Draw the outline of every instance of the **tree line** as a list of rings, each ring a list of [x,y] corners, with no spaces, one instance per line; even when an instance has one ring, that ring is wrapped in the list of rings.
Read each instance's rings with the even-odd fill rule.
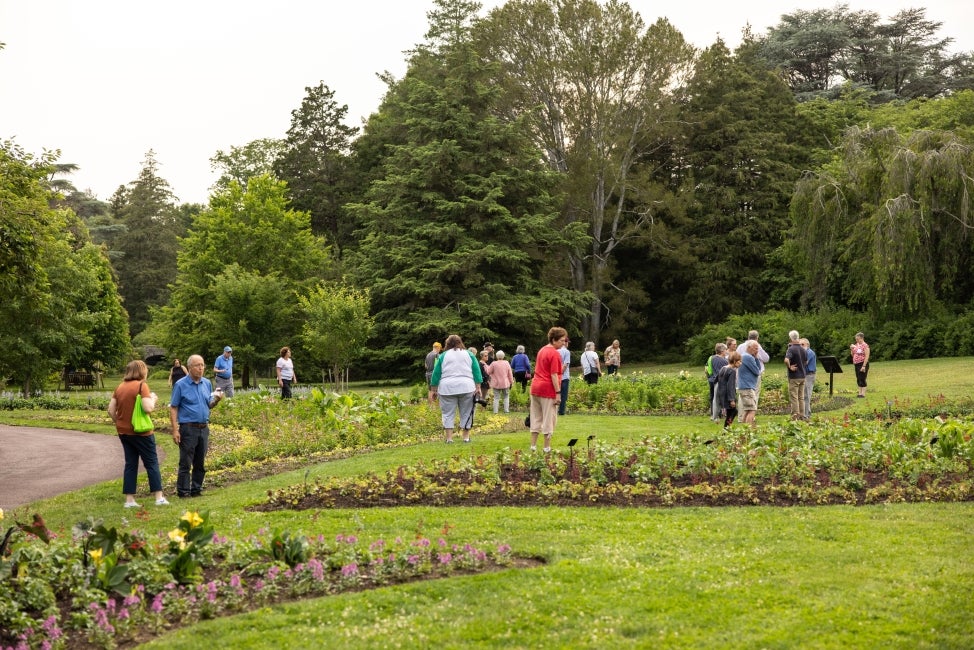
[[[347,108],[324,82],[309,87],[283,138],[252,141],[214,154],[210,164],[221,174],[206,206],[177,203],[150,150],[138,179],[120,187],[106,203],[73,188],[55,156],[36,159],[9,142],[3,143],[3,191],[15,198],[0,204],[4,228],[0,265],[5,311],[55,290],[46,277],[65,265],[63,256],[40,257],[38,221],[52,220],[46,232],[75,231],[70,255],[102,270],[104,309],[114,310],[101,326],[38,322],[33,332],[41,339],[50,327],[78,333],[82,344],[25,343],[13,320],[0,324],[0,374],[24,380],[23,359],[41,354],[58,364],[119,363],[129,341],[208,355],[230,341],[249,375],[288,344],[336,377],[349,365],[374,373],[404,374],[420,360],[432,341],[458,331],[470,342],[539,345],[549,325],[560,322],[585,341],[626,340],[629,359],[677,351],[702,328],[737,314],[850,306],[872,320],[965,309],[974,297],[969,214],[974,114],[970,53],[953,53],[923,9],[901,11],[888,19],[847,8],[787,13],[763,37],[747,32],[733,52],[721,39],[699,52],[664,18],[648,25],[626,2],[583,0],[514,0],[482,16],[477,2],[435,0],[424,40],[411,51],[403,78],[384,77],[388,92],[360,130],[347,126]],[[100,306],[81,303],[57,307],[63,319]],[[7,180],[8,174],[27,175],[27,185]],[[113,345],[100,341],[112,326]]]

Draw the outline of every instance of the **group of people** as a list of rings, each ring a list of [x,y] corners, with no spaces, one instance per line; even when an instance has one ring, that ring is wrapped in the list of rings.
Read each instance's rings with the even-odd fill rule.
[[[225,345],[222,354],[216,357],[213,368],[216,387],[204,376],[205,362],[201,355],[191,355],[184,366],[178,358],[174,359],[167,381],[172,390],[169,405],[173,441],[180,448],[176,486],[177,497],[185,498],[201,496],[206,472],[205,460],[209,444],[209,412],[225,397],[234,397],[233,349]],[[163,492],[154,430],[136,432],[132,423],[137,397],[141,397],[141,409],[147,413],[154,412],[159,398],[147,385],[148,368],[142,360],[135,360],[127,364],[122,381],[113,393],[108,406],[108,413],[116,428],[124,452],[123,487],[126,508],[142,507],[136,500],[138,467],[140,459],[148,477],[149,487],[157,506],[170,505]],[[289,347],[283,347],[276,365],[278,382],[283,400],[291,397],[291,387],[297,380]]]
[[[557,415],[564,415],[569,385],[570,354],[568,347],[570,342],[566,329],[555,326],[548,331],[548,344],[540,349],[533,363],[520,344],[509,363],[503,350],[494,352],[493,344],[487,342],[479,353],[475,347],[466,348],[458,334],[449,335],[444,344],[434,343],[425,360],[429,404],[439,401],[446,443],[452,443],[458,423],[464,442],[469,442],[476,402],[485,404],[489,391],[493,392],[494,413],[498,413],[502,403],[505,414],[509,412],[509,392],[515,383],[519,383],[523,391],[527,390],[527,382],[531,381],[528,423],[531,435],[531,450],[536,452],[539,435],[544,437],[544,452],[549,452]],[[582,356],[582,368],[588,382],[588,374],[602,375],[601,365],[590,341]],[[619,343],[615,341],[611,347],[615,370],[620,364]]]
[[[738,347],[736,340],[729,336],[725,342],[716,344],[714,353],[708,360],[705,370],[710,388],[711,420],[718,421],[722,416],[725,428],[739,417],[741,422],[754,425],[761,385],[761,377],[770,358],[760,345],[758,332],[752,329],[744,346]],[[811,406],[818,361],[816,352],[811,348],[809,340],[800,336],[797,330],[791,330],[784,359],[786,370],[791,418],[795,420],[808,420],[811,415]],[[850,346],[850,352],[855,369],[859,398],[865,398],[870,350],[861,331]]]

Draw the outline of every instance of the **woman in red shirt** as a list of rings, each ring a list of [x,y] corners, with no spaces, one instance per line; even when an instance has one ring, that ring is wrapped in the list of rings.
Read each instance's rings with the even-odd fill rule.
[[[560,400],[561,382],[563,370],[561,357],[559,351],[566,343],[568,337],[565,328],[553,327],[548,332],[548,344],[538,351],[531,388],[530,416],[531,450],[535,451],[539,433],[544,434],[544,453],[551,451],[551,438],[556,423],[558,407]]]

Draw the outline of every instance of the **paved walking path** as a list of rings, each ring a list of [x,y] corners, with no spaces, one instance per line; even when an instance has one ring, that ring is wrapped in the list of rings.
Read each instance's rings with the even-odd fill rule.
[[[10,510],[36,500],[48,498],[112,479],[121,478],[124,465],[123,451],[116,436],[65,430],[0,425],[0,508]],[[144,479],[144,472],[140,465],[140,478]]]

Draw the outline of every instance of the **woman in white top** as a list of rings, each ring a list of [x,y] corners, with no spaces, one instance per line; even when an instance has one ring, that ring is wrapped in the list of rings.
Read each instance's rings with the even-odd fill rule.
[[[455,333],[446,338],[443,351],[437,359],[430,383],[438,398],[442,415],[442,422],[447,443],[453,443],[453,434],[458,410],[464,442],[470,442],[470,430],[472,426],[475,395],[480,398],[480,385],[483,379],[479,363],[475,356],[465,349],[462,339]]]
[[[293,362],[291,358],[291,351],[289,347],[283,347],[280,352],[281,357],[277,360],[276,365],[277,377],[278,383],[281,388],[281,399],[288,399],[292,397],[291,387],[292,383],[297,383],[297,379],[294,370]]]
[[[581,364],[584,381],[588,384],[596,384],[602,373],[598,354],[595,350],[595,346],[594,342],[586,342],[584,350],[581,356]]]

